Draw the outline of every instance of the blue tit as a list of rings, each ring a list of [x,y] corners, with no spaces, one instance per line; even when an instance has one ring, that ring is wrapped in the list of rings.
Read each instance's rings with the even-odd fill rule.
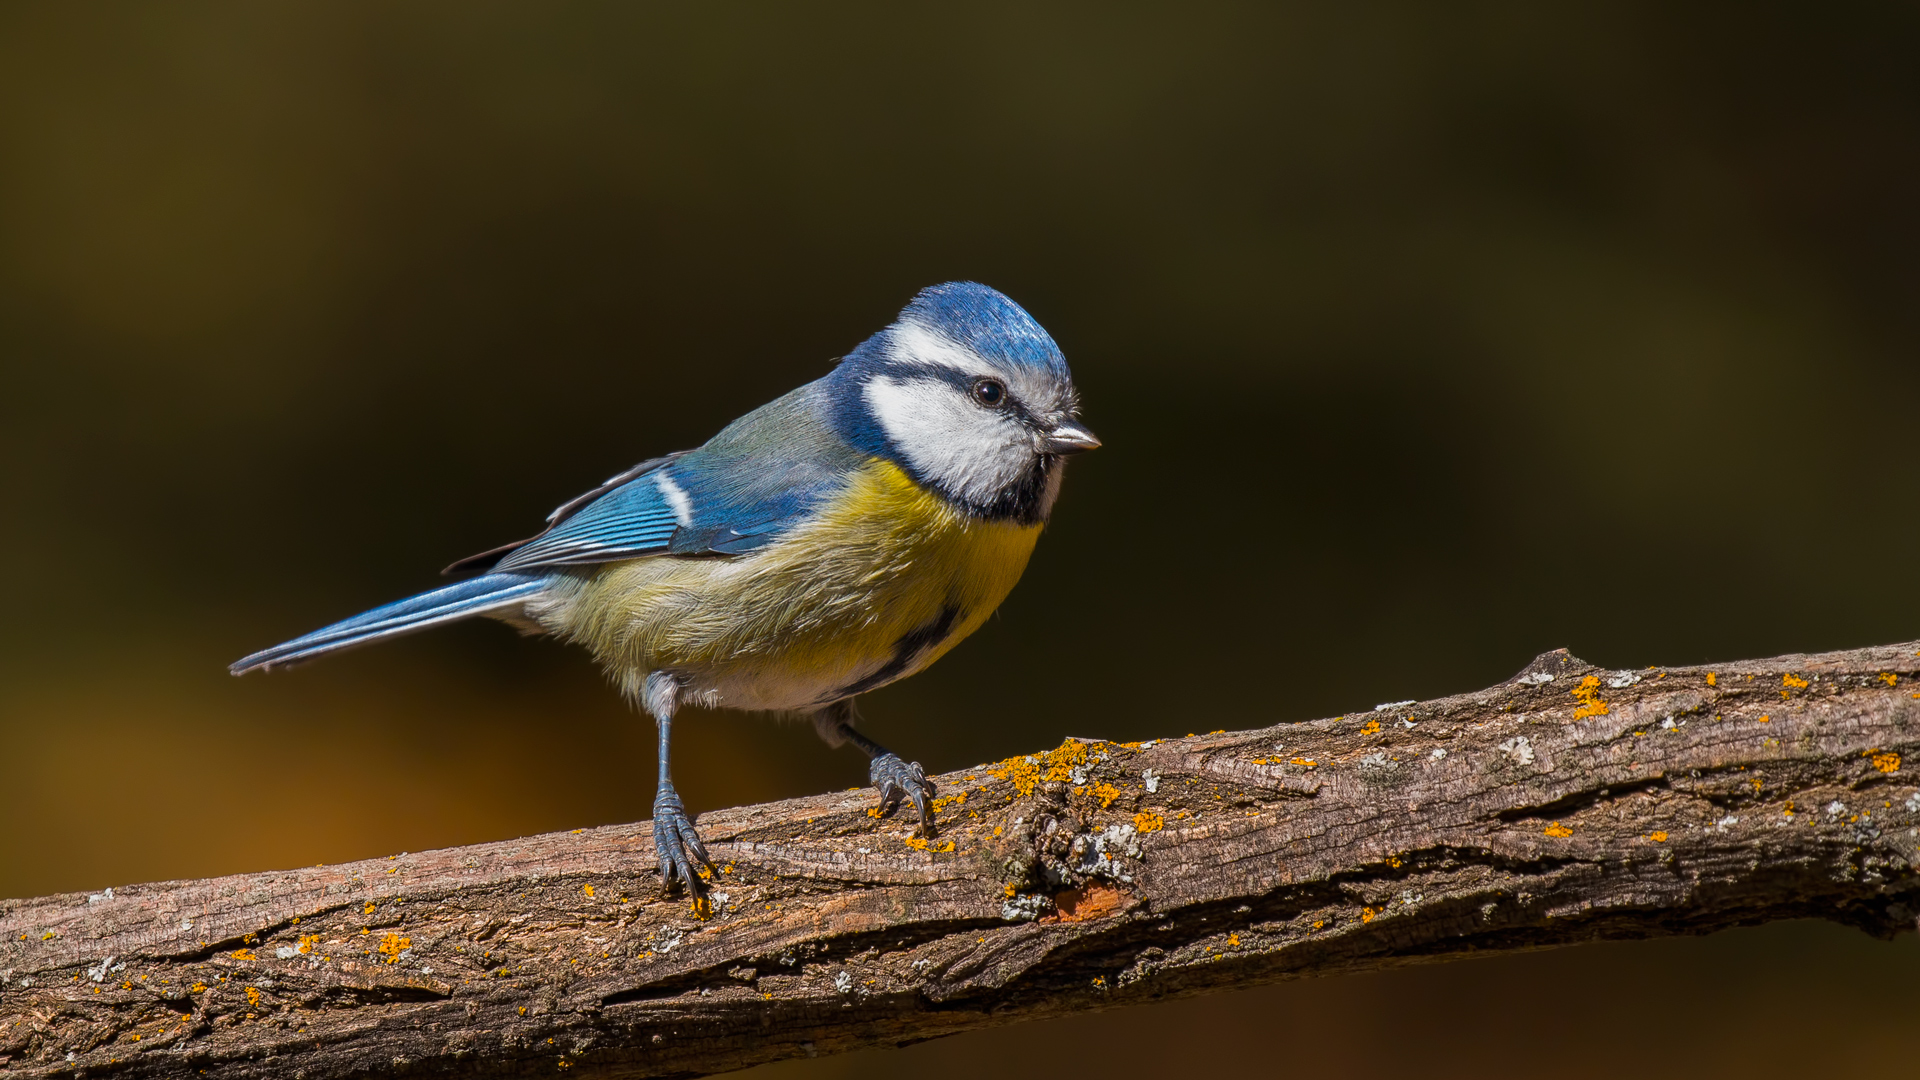
[[[466,580],[369,611],[235,662],[232,673],[271,668],[468,617],[486,616],[586,646],[627,698],[655,719],[658,735],[658,785],[652,825],[664,886],[703,892],[696,865],[712,865],[669,777],[671,720],[684,704],[808,716],[830,747],[851,743],[868,755],[883,814],[910,800],[930,834],[934,788],[919,763],[907,763],[855,730],[855,698],[926,668],[981,625],[1018,581],[1058,495],[1065,459],[1101,444],[1078,420],[1078,397],[1061,349],[1027,312],[995,289],[963,281],[928,288],[825,375],[735,420],[700,448],[647,460],[556,509],[539,535],[462,560],[446,570]]]

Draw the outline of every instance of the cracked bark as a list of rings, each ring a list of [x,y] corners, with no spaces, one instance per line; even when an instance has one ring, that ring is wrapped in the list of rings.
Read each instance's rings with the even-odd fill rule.
[[[1607,672],[1556,651],[1538,658],[1513,680],[1481,692],[1305,723],[1124,746],[1090,742],[938,777],[940,834],[931,845],[913,838],[909,819],[876,819],[869,790],[707,813],[699,823],[719,866],[716,911],[697,918],[684,900],[661,898],[645,823],[345,864],[13,901],[0,905],[0,1064],[9,1074],[324,1078],[377,1074],[661,1076],[709,1073],[794,1056],[916,1041],[983,1026],[1291,978],[1486,952],[1712,930],[1791,917],[1826,917],[1884,937],[1913,927],[1920,907],[1920,792],[1907,762],[1920,746],[1920,643],[1714,666]]]

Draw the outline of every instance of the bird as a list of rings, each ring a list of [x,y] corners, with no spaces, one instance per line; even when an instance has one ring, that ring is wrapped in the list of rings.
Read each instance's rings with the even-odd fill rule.
[[[1016,585],[1056,502],[1066,459],[1102,444],[1081,421],[1079,397],[1063,352],[1029,312],[992,287],[958,280],[915,293],[893,322],[837,360],[828,373],[732,421],[700,447],[645,460],[553,510],[539,534],[456,562],[442,572],[462,580],[357,615],[231,663],[233,675],[280,667],[459,620],[483,616],[586,647],[621,694],[656,723],[658,772],[651,827],[664,893],[682,883],[699,904],[713,863],[670,778],[671,722],[689,704],[807,718],[830,748],[852,744],[866,755],[883,817],[911,802],[920,835],[933,835],[935,788],[919,762],[909,762],[857,731],[856,698],[926,668],[981,626]]]

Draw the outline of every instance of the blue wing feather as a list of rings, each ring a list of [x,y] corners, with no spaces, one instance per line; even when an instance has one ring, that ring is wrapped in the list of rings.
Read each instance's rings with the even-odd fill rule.
[[[847,472],[867,459],[832,431],[826,420],[822,385],[816,381],[742,417],[699,449],[644,462],[556,510],[546,531],[528,541],[484,553],[448,567],[450,574],[484,570],[520,572],[610,562],[655,555],[740,555],[774,541],[844,482]],[[668,489],[685,499],[677,508],[667,495]]]
[[[664,552],[681,526],[658,481],[659,469],[629,481],[587,505],[501,560],[495,570],[525,570],[538,567],[613,561]]]

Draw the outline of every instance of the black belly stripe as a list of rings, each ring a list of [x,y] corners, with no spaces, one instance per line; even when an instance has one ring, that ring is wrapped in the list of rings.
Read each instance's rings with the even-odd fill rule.
[[[895,644],[892,658],[881,668],[872,674],[833,692],[825,701],[829,702],[840,700],[866,692],[900,677],[920,655],[945,640],[959,616],[960,608],[947,604],[934,620],[903,635]]]

